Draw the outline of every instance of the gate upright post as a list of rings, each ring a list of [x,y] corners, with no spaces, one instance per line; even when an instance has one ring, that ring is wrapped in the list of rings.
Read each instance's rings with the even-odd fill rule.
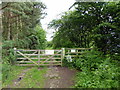
[[[14,48],[14,55],[16,60],[14,61],[17,61],[16,50],[18,49]]]
[[[65,48],[62,48],[62,52],[61,59],[61,65],[62,67],[62,62],[65,56]]]
[[[40,50],[38,50],[38,64],[40,64]]]

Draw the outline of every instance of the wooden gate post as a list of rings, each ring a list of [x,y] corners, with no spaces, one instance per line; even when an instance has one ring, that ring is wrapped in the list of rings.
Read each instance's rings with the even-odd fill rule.
[[[61,65],[62,67],[62,62],[65,56],[65,48],[62,48],[62,52],[61,59]]]
[[[40,64],[40,50],[38,50],[38,64]]]
[[[14,55],[16,55],[16,50],[18,49],[14,48]]]
[[[17,49],[15,47],[14,50],[15,61],[17,61],[17,57],[16,54],[17,56],[16,51]]]

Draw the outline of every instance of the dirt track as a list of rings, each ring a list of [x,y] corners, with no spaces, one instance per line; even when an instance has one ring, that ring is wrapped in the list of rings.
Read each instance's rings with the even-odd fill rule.
[[[71,70],[66,67],[52,67],[52,66],[47,69],[49,69],[46,74],[45,77],[48,79],[45,81],[45,85],[44,88],[69,88],[73,86],[74,84],[74,80],[73,79],[76,72],[75,70]]]
[[[54,66],[50,66],[49,68],[48,66],[48,69],[46,73],[43,78],[45,77],[46,78],[44,82],[45,84],[43,88],[69,88],[73,86],[74,84],[74,79],[73,81],[76,71],[77,70],[72,70],[66,67],[56,66],[52,67]],[[21,86],[20,83],[24,78],[26,73],[28,73],[26,72],[30,70],[33,68],[27,68],[21,72],[21,74],[16,77],[19,77],[11,82],[14,82],[6,87],[7,88],[25,88]],[[41,67],[37,69],[39,70],[37,71],[44,69]],[[32,83],[31,81],[30,83]],[[41,83],[40,81],[39,83]]]

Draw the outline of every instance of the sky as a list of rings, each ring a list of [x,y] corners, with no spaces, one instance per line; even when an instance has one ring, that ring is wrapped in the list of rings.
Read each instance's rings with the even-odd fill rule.
[[[51,41],[52,40],[51,36],[53,36],[54,29],[53,31],[53,29],[49,29],[47,28],[47,24],[50,24],[48,23],[54,19],[58,18],[60,16],[57,16],[61,13],[69,10],[70,6],[72,6],[75,1],[76,0],[40,0],[46,5],[47,9],[45,10],[47,14],[45,18],[41,20],[42,26],[44,30],[45,30],[47,34],[46,37],[47,41]]]

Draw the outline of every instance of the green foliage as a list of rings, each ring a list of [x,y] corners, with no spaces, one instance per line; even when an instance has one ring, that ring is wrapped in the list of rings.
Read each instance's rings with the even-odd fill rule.
[[[35,35],[35,36],[37,40],[36,49],[45,49],[46,47],[46,34],[45,30],[43,30],[38,24],[35,28],[35,32],[36,30]]]
[[[8,79],[11,69],[11,66],[7,64],[2,64],[2,82],[4,83],[6,79]]]
[[[2,87],[7,87],[8,84],[9,86],[16,77],[17,79],[17,77],[21,72],[21,71],[25,69],[25,67],[12,66],[7,64],[3,64],[2,67]]]
[[[15,59],[14,52],[13,47],[14,49],[14,42],[12,41],[4,41],[2,47],[3,48],[2,52],[3,64],[14,64]]]
[[[21,85],[18,87],[29,88],[43,88],[44,86],[44,80],[45,82],[44,74],[45,74],[47,69],[45,68],[44,68],[40,70],[36,67],[34,67],[28,71],[25,75],[23,80],[21,81],[19,85]]]
[[[75,62],[67,62],[69,61],[65,58],[63,61],[63,66],[70,67],[71,68],[75,68]],[[76,67],[76,69],[77,69],[77,68]]]
[[[49,27],[56,29],[56,32],[53,37],[53,45],[55,48],[59,47],[83,47],[81,48],[91,47],[93,46],[98,48],[105,54],[112,54],[119,53],[120,50],[119,49],[120,45],[117,43],[120,42],[120,34],[119,36],[120,30],[119,28],[120,24],[119,20],[120,14],[120,2],[81,2],[75,2],[72,7],[75,6],[75,10],[63,13],[62,14],[60,19],[56,19],[50,22]]]
[[[83,71],[93,71],[98,68],[99,63],[102,63],[104,60],[105,59],[101,57],[102,54],[100,52],[92,50],[93,51],[86,51],[85,54],[81,55],[81,57],[80,58],[75,60],[75,64],[77,68],[77,69],[81,69]]]
[[[98,69],[94,70],[96,71],[90,71],[92,72],[87,71],[79,72],[76,77],[77,77],[76,80],[77,82],[75,86],[77,88],[118,88],[119,86],[119,78],[118,78],[120,74],[119,67],[114,65],[111,65],[111,63],[103,63],[99,65]]]
[[[2,3],[3,9],[3,16],[2,20],[3,30],[3,41],[5,41],[4,45],[8,43],[13,45],[11,46],[14,47],[19,48],[34,49],[39,47],[37,46],[42,46],[38,48],[43,48],[44,48],[42,44],[45,42],[45,33],[41,26],[40,20],[44,17],[42,16],[45,15],[44,10],[47,7],[41,2],[21,2],[23,3],[15,2],[4,2]],[[12,44],[13,42],[15,44]],[[39,39],[42,38],[44,39]],[[8,47],[7,49],[9,49]],[[39,30],[36,30],[37,29]],[[12,43],[9,43],[10,42]]]
[[[15,47],[17,48],[28,49],[40,49],[45,48],[46,41],[45,37],[46,33],[45,32],[42,28],[40,23],[41,17],[42,19],[44,14],[45,16],[45,13],[43,12],[46,7],[42,2],[21,2],[23,3],[15,2],[4,2],[2,3],[3,11],[3,19],[2,17],[3,32],[2,36],[3,42],[2,46],[3,48],[3,63],[4,61],[9,59],[10,60],[8,61],[13,60],[13,53],[12,49]]]
[[[47,41],[47,48],[53,48],[53,44],[52,41]]]
[[[120,69],[119,64],[117,60],[111,60],[113,59],[109,56],[111,55],[104,56],[101,52],[94,50],[90,51],[87,51],[86,54],[81,55],[81,57],[79,58],[74,59],[72,63],[70,63],[70,66],[74,67],[82,72],[78,72],[76,76],[76,81],[75,88],[118,88],[119,86],[119,81]]]
[[[2,35],[2,51],[3,69],[3,80],[8,79],[8,77],[10,77],[12,65],[14,65],[16,58],[14,55],[13,47],[14,49],[14,47],[18,49],[44,49],[46,46],[46,41],[45,37],[46,33],[45,32],[42,28],[40,21],[45,16],[44,9],[47,7],[41,2],[7,2],[3,2],[2,5],[2,12],[3,10],[2,19],[3,30]]]
[[[45,73],[46,73],[46,70],[48,69],[44,68],[41,70],[40,70],[36,67],[34,67],[27,71],[23,78],[25,78],[19,82],[19,86],[16,87],[14,84],[14,80],[20,77],[18,77],[22,72],[23,74],[23,70],[28,69],[27,67],[21,67],[15,66],[11,66],[5,65],[7,66],[3,66],[5,67],[2,69],[6,71],[3,71],[3,75],[2,78],[3,76],[2,80],[3,79],[2,83],[3,81],[2,87],[5,88],[8,86],[12,87],[13,88],[19,88],[17,87],[22,88],[43,88],[44,84],[44,82],[45,78],[43,78]],[[7,70],[8,68],[10,70]],[[9,76],[8,74],[9,71]],[[6,67],[7,69],[5,69]],[[6,78],[7,76],[7,80]]]

